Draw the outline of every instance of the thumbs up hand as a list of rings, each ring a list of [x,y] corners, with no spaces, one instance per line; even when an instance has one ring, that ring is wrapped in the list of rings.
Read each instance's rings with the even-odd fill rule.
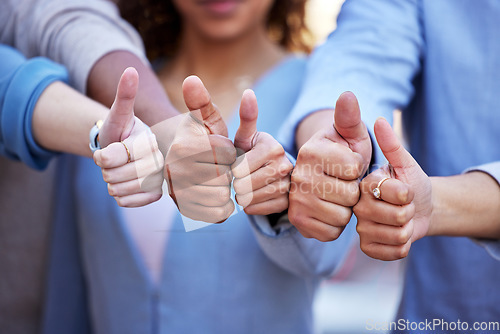
[[[390,124],[384,119],[378,119],[374,127],[375,135],[380,148],[393,169],[394,177],[392,177],[387,165],[369,174],[360,184],[361,196],[359,201],[354,207],[354,212],[358,220],[357,225],[357,230],[360,237],[360,246],[364,253],[373,258],[384,260],[396,260],[407,256],[412,243],[426,235],[428,231],[432,213],[431,192],[431,182],[429,178],[414,159],[404,148],[391,128]],[[380,197],[377,199],[374,195],[374,188],[378,188]]]
[[[282,212],[288,208],[288,193],[290,185],[290,173],[293,167],[286,155],[282,146],[270,135],[264,132],[258,132],[256,126],[258,115],[257,100],[252,90],[246,90],[243,94],[240,107],[240,125],[235,136],[234,145],[243,154],[238,157],[232,167],[232,172],[235,178],[233,185],[236,195],[237,202],[244,207],[244,211],[248,214],[257,215],[265,215]]]
[[[192,76],[185,79],[183,86],[183,93],[185,102],[190,112],[183,115],[172,143],[167,154],[164,175],[168,183],[170,195],[183,215],[192,219],[213,223],[220,223],[227,219],[234,210],[234,204],[231,198],[231,184],[232,180],[231,167],[236,158],[236,150],[231,140],[227,139],[227,128],[218,110],[212,102],[208,92],[198,77]]]
[[[118,85],[115,100],[100,130],[99,141],[103,149],[96,151],[93,155],[95,163],[101,168],[104,181],[108,183],[108,191],[115,199],[120,206],[129,207],[143,206],[159,199],[162,195],[163,171],[163,156],[159,150],[155,136],[145,124],[134,115],[134,103],[138,85],[138,75],[136,69],[128,68],[123,73]]]
[[[338,238],[349,221],[352,215],[352,208],[357,202],[359,198],[359,179],[366,171],[370,161],[372,148],[370,138],[365,125],[361,120],[359,107],[355,96],[351,93],[343,93],[338,99],[334,115],[334,126],[330,125],[314,134],[299,150],[297,162],[292,175],[290,194],[289,219],[302,235],[308,238],[315,238],[321,241],[331,241]]]

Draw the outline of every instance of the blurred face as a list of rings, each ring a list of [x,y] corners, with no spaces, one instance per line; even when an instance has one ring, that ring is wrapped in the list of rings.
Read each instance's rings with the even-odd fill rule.
[[[190,29],[208,39],[212,39],[218,41],[222,41],[236,38],[246,33],[259,28],[265,28],[267,16],[275,0],[173,0],[173,4],[177,9],[182,17],[184,29]]]

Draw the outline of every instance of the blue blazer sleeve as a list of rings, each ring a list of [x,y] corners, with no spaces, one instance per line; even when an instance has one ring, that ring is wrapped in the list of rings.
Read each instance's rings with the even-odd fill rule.
[[[290,116],[281,129],[279,139],[283,142],[292,142],[297,125],[308,115],[318,110],[333,109],[340,94],[346,91],[351,91],[358,97],[363,119],[370,130],[378,116],[383,116],[391,122],[393,110],[407,106],[414,94],[412,82],[421,67],[421,58],[424,41],[421,15],[420,0],[346,0],[338,17],[337,29],[331,34],[326,42],[315,50],[308,63],[303,88]]]
[[[35,142],[32,132],[32,114],[38,99],[47,86],[56,81],[67,81],[67,72],[63,67],[43,58],[34,58],[27,61],[23,55],[11,47],[0,45],[0,92],[0,154],[14,160],[18,160],[35,169],[41,170],[45,168],[50,160],[55,154],[42,148]]]

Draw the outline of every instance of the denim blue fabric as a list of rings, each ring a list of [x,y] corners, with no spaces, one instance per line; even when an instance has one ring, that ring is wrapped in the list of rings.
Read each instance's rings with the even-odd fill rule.
[[[309,63],[303,90],[289,120],[284,124],[279,137],[286,143],[293,143],[294,130],[301,119],[312,112],[323,109],[333,109],[337,98],[342,92],[350,90],[358,96],[363,118],[370,130],[377,117],[382,116],[391,121],[393,110],[402,109],[404,128],[410,151],[429,176],[443,176],[459,174],[466,168],[500,160],[500,42],[500,2],[496,0],[428,0],[346,0],[338,19],[338,27],[325,44],[315,51]],[[466,321],[472,326],[475,321],[498,321],[500,317],[500,291],[497,287],[500,279],[500,266],[478,245],[467,238],[430,237],[418,241],[412,247],[408,261],[402,299],[397,317],[414,321],[441,319],[448,321]],[[376,160],[379,164],[385,161],[377,147]],[[416,330],[410,333],[422,333],[429,332]],[[492,329],[483,333],[498,333]],[[452,329],[443,333],[456,333]]]

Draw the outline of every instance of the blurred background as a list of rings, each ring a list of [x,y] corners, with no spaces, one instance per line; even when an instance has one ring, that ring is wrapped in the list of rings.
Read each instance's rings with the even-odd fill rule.
[[[399,301],[402,283],[404,265],[404,261],[386,262],[371,259],[361,252],[358,244],[351,251],[345,264],[335,277],[323,283],[318,293],[314,307],[315,317],[318,334],[356,334],[369,332],[366,328],[367,323],[385,323],[394,319]],[[336,18],[344,0],[309,0],[307,12],[307,19],[308,25],[313,34],[315,45],[323,42],[331,31],[336,28]],[[398,112],[395,116],[395,122],[398,123]],[[396,129],[400,131],[399,124],[395,124]]]

